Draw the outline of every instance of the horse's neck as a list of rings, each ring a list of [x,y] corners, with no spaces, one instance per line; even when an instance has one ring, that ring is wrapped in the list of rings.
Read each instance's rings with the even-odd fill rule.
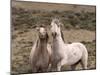
[[[40,40],[40,45],[42,48],[47,47],[47,41],[45,40]]]
[[[64,45],[65,45],[63,40],[61,36],[60,36],[58,37],[57,37],[53,39],[53,43],[52,47],[53,51],[52,49],[53,57],[52,58],[58,61],[61,60],[62,56],[63,55],[59,54],[63,52],[62,48],[63,50]]]
[[[58,47],[59,46],[63,46],[65,44],[61,36],[58,36],[54,39],[53,40],[54,45]]]
[[[37,47],[38,45],[37,49],[38,47],[38,50],[43,51],[47,49],[47,41],[45,40],[40,40],[39,38],[37,45],[38,43]]]

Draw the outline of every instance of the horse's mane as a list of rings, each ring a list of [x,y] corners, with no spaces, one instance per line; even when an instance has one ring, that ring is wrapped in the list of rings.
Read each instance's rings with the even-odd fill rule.
[[[36,42],[36,47],[38,47],[39,43],[40,40],[38,38]]]
[[[64,42],[65,42],[64,37],[62,30],[61,31],[61,36]]]

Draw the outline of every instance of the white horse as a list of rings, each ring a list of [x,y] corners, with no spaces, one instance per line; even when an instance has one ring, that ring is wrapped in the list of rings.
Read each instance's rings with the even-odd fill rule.
[[[52,61],[52,66],[51,66],[53,71],[61,71],[61,67],[65,65],[71,66],[71,67],[74,71],[77,63],[78,64],[80,62],[83,68],[83,69],[87,69],[88,54],[87,50],[85,46],[86,45],[84,45],[81,43],[75,43],[69,44],[65,44],[63,38],[60,27],[61,23],[60,23],[59,19],[56,19],[56,18],[52,20],[51,25],[51,30],[53,38],[52,49],[52,57],[51,55]]]
[[[50,62],[51,51],[51,47],[48,43],[48,35],[47,30],[43,27],[41,27],[37,29],[38,31],[38,38],[34,44],[31,51],[30,55],[29,59],[30,57],[30,63],[32,68],[32,72],[44,72],[48,71],[48,69]]]

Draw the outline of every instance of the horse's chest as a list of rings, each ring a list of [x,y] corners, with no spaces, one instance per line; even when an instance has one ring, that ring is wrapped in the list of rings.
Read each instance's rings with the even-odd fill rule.
[[[60,43],[57,43],[53,45],[53,50],[56,56],[57,55],[59,56],[62,57],[65,49],[65,46]]]
[[[48,64],[49,62],[49,58],[50,60],[49,54],[47,50],[43,50],[43,48],[41,52],[41,50],[39,51],[38,52],[38,48],[36,52],[34,52],[34,55],[32,57],[32,61],[34,64],[39,66],[40,65],[44,66]]]
[[[37,59],[38,59],[37,62],[38,65],[43,65],[44,63],[44,66],[48,64],[49,60],[49,58],[48,53],[46,54],[40,54]]]
[[[53,45],[53,49],[52,56],[53,61],[57,61],[57,62],[61,60],[62,58],[61,52],[62,54],[61,48],[58,44],[54,44],[56,45]]]

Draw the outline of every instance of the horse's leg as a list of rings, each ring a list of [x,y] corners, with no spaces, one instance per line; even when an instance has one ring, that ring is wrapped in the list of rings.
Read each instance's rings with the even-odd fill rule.
[[[83,69],[87,69],[87,61],[85,61],[81,60],[81,64]]]
[[[87,69],[87,67],[88,57],[86,56],[81,59],[81,64],[83,69]]]
[[[43,72],[49,72],[51,67],[52,66],[47,65],[46,67],[42,68],[43,70]]]
[[[57,71],[61,71],[61,63],[60,61],[57,65]]]
[[[61,71],[61,67],[66,64],[67,64],[66,60],[64,59],[62,59],[57,65],[57,71]]]
[[[71,65],[71,69],[74,70],[76,69],[77,64],[73,64],[75,65]]]
[[[36,67],[32,67],[32,72],[35,73],[37,72],[37,68]]]
[[[47,70],[47,71],[51,71],[51,67],[52,68],[50,63]]]
[[[51,64],[50,72],[51,71],[57,71],[57,64]]]
[[[79,61],[72,65],[71,66],[72,70],[75,70],[77,65],[82,61],[80,59]]]
[[[40,72],[47,72],[47,68],[44,67],[40,69]]]

